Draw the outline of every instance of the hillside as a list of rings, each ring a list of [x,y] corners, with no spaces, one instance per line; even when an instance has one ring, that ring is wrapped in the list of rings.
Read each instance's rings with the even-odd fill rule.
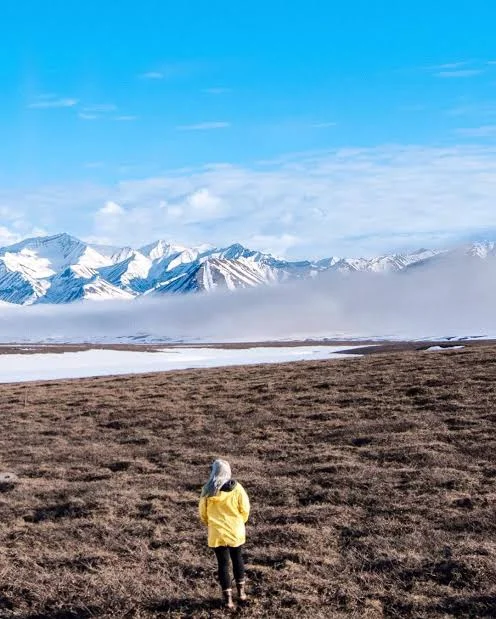
[[[0,583],[0,617],[28,619],[194,617],[220,617],[214,561],[197,518],[197,496],[214,456],[229,458],[235,474],[249,492],[253,505],[246,548],[251,602],[239,615],[246,617],[366,618],[399,617],[405,618],[494,617],[496,606],[496,523],[493,512],[496,495],[496,347],[482,346],[444,353],[404,352],[373,355],[352,361],[314,362],[58,382],[0,386],[2,470],[16,472],[19,483],[2,483],[0,497],[2,579]]]

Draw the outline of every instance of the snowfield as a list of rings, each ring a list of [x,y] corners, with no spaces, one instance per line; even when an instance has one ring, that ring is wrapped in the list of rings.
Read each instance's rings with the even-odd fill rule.
[[[357,358],[358,355],[343,354],[342,351],[357,347],[302,346],[284,348],[262,347],[237,350],[229,349],[193,348],[165,348],[157,352],[144,352],[105,350],[92,350],[55,354],[50,353],[38,354],[11,354],[0,355],[0,383],[19,382],[129,374],[200,368],[307,360],[318,360],[348,358]]]

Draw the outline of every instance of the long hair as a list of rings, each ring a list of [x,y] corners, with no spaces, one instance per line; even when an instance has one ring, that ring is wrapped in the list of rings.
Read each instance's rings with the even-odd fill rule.
[[[229,463],[225,460],[217,459],[213,462],[210,476],[202,491],[202,496],[211,497],[216,496],[224,484],[231,479],[231,469]]]

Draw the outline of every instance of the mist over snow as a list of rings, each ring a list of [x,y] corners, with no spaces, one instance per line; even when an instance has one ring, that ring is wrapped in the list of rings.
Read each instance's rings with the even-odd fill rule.
[[[84,302],[59,306],[47,305],[24,307],[1,306],[0,311],[0,338],[2,342],[43,341],[50,339],[61,341],[117,341],[134,338],[181,341],[239,341],[317,337],[340,338],[390,337],[407,338],[496,335],[496,258],[480,261],[464,257],[452,258],[410,268],[406,272],[383,274],[359,273],[347,274],[323,274],[312,280],[231,292],[222,291],[208,294],[197,294],[113,302]]]

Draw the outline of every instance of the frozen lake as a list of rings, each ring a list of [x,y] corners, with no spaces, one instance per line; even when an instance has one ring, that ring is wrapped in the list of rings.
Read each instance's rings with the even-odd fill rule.
[[[0,355],[0,383],[16,382],[129,374],[187,369],[309,360],[319,360],[357,357],[341,353],[354,347],[335,346],[299,346],[297,347],[262,347],[242,349],[186,348],[164,348],[157,352],[121,351],[101,349],[62,353],[8,354]]]

